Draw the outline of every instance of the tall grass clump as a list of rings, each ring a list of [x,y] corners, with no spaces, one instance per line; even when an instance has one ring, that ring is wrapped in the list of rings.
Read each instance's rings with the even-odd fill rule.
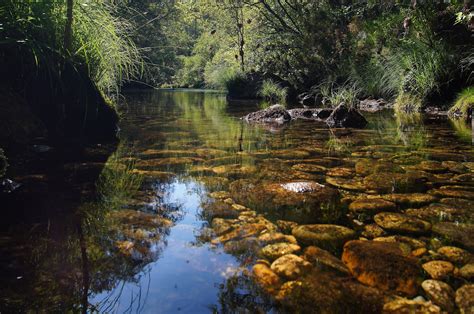
[[[258,93],[258,95],[266,100],[272,104],[280,102],[281,103],[285,103],[286,101],[287,96],[288,92],[288,89],[283,87],[279,84],[273,81],[273,80],[268,79],[263,81]]]
[[[355,83],[345,83],[341,85],[338,85],[333,82],[328,81],[323,83],[316,89],[322,98],[322,102],[332,107],[335,107],[343,103],[350,107],[353,107],[357,105],[359,97],[361,90],[357,87]]]
[[[455,118],[468,118],[470,111],[472,111],[474,107],[474,85],[463,90],[457,97],[453,105],[448,113],[450,117]]]
[[[51,80],[62,80],[65,64],[72,65],[78,72],[85,71],[102,93],[109,94],[117,92],[122,81],[129,79],[139,72],[141,61],[138,50],[128,35],[131,31],[131,24],[119,17],[116,11],[117,7],[111,3],[102,1],[74,1],[73,14],[71,47],[65,47],[66,1],[41,1],[27,0],[23,1],[5,0],[0,5],[0,16],[3,26],[0,30],[0,46],[7,52],[3,57],[11,62],[13,58],[19,59],[22,65],[18,70],[26,75],[30,75],[40,69],[47,70]]]

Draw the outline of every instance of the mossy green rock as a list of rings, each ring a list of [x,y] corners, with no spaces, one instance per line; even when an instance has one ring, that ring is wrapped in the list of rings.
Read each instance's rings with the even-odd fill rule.
[[[394,232],[413,234],[425,234],[431,230],[431,225],[429,222],[413,217],[404,214],[398,213],[382,212],[374,216],[374,221],[381,227],[386,230]]]
[[[356,235],[355,231],[346,227],[337,225],[327,224],[314,224],[312,225],[301,225],[296,227],[292,230],[292,234],[295,236],[298,241],[305,245],[314,245],[326,249],[334,250],[342,247],[346,241],[353,239]]]

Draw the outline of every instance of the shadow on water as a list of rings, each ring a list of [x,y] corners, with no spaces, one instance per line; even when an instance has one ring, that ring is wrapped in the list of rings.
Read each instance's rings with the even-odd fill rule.
[[[250,270],[261,258],[271,260],[262,249],[273,243],[296,244],[297,239],[290,234],[295,224],[334,223],[352,228],[360,235],[364,227],[355,225],[354,218],[371,222],[372,217],[356,216],[349,209],[349,204],[357,197],[430,190],[438,187],[453,175],[448,168],[442,175],[424,161],[452,161],[448,165],[467,173],[474,158],[472,146],[463,142],[467,129],[421,116],[406,116],[389,112],[368,115],[369,127],[364,130],[328,130],[322,122],[294,121],[284,126],[247,125],[238,118],[259,108],[257,103],[229,104],[221,93],[174,91],[130,93],[122,106],[121,141],[115,153],[100,162],[80,162],[61,164],[61,173],[50,172],[39,177],[36,170],[16,177],[28,187],[31,180],[40,180],[43,191],[31,195],[26,188],[24,196],[32,200],[25,203],[12,203],[10,224],[2,225],[0,273],[3,282],[0,292],[1,312],[36,311],[142,312],[151,313],[248,312],[257,313],[299,310],[337,308],[344,312],[372,312],[380,309],[381,295],[351,278],[318,266],[304,277],[301,285],[283,284],[275,303],[275,291],[258,287]],[[14,218],[15,204],[22,207],[22,219]],[[339,258],[341,246],[326,248]],[[55,175],[54,185],[49,181]]]

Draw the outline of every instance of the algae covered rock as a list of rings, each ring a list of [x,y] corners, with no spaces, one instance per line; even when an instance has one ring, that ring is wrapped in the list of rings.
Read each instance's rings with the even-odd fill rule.
[[[383,311],[384,314],[436,314],[441,313],[441,309],[436,305],[432,304],[431,302],[427,302],[419,300],[412,300],[401,298],[392,301],[384,304]]]
[[[429,194],[419,193],[402,193],[404,194],[396,193],[391,194],[383,195],[382,194],[381,198],[395,203],[398,205],[405,207],[418,207],[426,205],[436,201],[437,197]]]
[[[386,230],[403,233],[420,234],[425,234],[431,230],[431,224],[428,222],[414,217],[399,213],[382,212],[374,216],[374,221],[381,227]]]
[[[271,268],[276,274],[289,280],[293,280],[305,274],[311,269],[312,265],[300,257],[296,255],[292,254],[288,254],[282,256],[277,259],[271,264]]]
[[[296,227],[292,230],[292,234],[296,237],[297,240],[305,245],[314,245],[319,247],[334,250],[342,247],[346,241],[353,239],[356,235],[354,230],[348,228],[343,226],[328,224],[314,224],[312,225],[301,225]]]
[[[423,269],[434,279],[440,280],[452,275],[452,274],[454,270],[454,266],[451,262],[439,260],[435,260],[426,263],[422,265]]]
[[[346,243],[343,250],[342,260],[346,265],[356,279],[365,284],[374,287],[387,291],[395,291],[404,293],[410,296],[416,295],[421,277],[421,269],[415,259],[405,255],[398,244],[381,242],[353,240]]]
[[[299,245],[290,243],[283,242],[279,243],[270,244],[262,248],[260,252],[260,255],[272,261],[284,255],[291,254],[299,252],[301,248]]]
[[[434,223],[432,229],[433,233],[443,237],[449,241],[460,246],[465,248],[469,250],[474,250],[474,224],[459,223],[445,222]]]
[[[455,300],[461,314],[470,314],[474,313],[474,297],[473,299],[474,291],[474,284],[466,284],[460,288],[456,291]]]
[[[379,212],[388,211],[394,211],[396,208],[396,204],[392,202],[379,198],[373,198],[369,199],[363,199],[357,200],[353,202],[349,205],[349,209],[351,212],[358,213],[374,214]]]
[[[442,309],[448,312],[452,313],[455,307],[454,301],[455,295],[454,290],[446,283],[438,280],[425,280],[421,285],[426,294],[431,301]]]
[[[465,265],[459,269],[459,276],[469,280],[473,280],[474,278],[474,263],[470,263]]]
[[[253,277],[256,282],[263,290],[272,295],[276,294],[282,283],[280,277],[272,271],[270,267],[266,263],[260,262],[253,266],[252,271]]]
[[[344,274],[348,274],[349,271],[346,265],[339,259],[327,251],[314,246],[310,246],[305,249],[304,254],[304,258],[315,266],[323,266],[335,270]]]
[[[438,249],[437,252],[443,256],[451,262],[457,264],[461,264],[463,265],[471,261],[474,261],[474,257],[472,254],[465,250],[457,247],[451,246],[443,246]]]

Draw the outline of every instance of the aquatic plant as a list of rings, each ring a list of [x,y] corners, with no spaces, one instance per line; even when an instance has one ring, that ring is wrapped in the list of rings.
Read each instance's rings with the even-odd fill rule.
[[[118,209],[126,200],[130,198],[137,192],[141,185],[143,180],[143,176],[132,171],[135,167],[135,162],[133,158],[125,158],[130,156],[127,152],[126,144],[122,144],[112,156],[110,156],[98,180],[97,189],[105,208],[112,209]]]
[[[460,93],[458,95],[453,105],[448,113],[450,117],[455,118],[461,118],[465,119],[469,116],[469,111],[474,108],[474,85],[465,89]]]
[[[270,79],[267,79],[262,82],[258,95],[260,96],[271,103],[285,103],[287,98],[288,90],[287,88],[284,88],[279,84]]]

